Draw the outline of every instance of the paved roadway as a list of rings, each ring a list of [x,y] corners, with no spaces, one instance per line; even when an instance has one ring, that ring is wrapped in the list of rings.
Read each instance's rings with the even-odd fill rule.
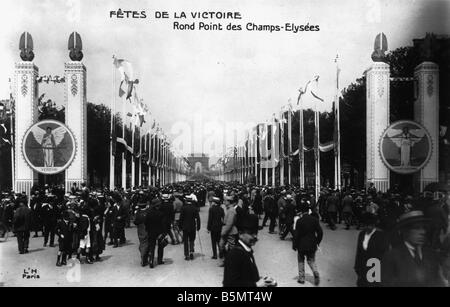
[[[204,227],[206,224],[208,207],[202,207],[201,212],[202,227],[200,234],[202,250],[197,237],[195,259],[191,261],[184,261],[183,245],[170,245],[165,248],[164,258],[165,264],[159,265],[152,269],[140,266],[136,227],[126,229],[127,243],[119,248],[108,246],[102,255],[102,261],[91,264],[82,264],[78,267],[55,267],[57,248],[43,247],[43,237],[30,238],[29,254],[18,255],[16,237],[11,237],[5,242],[0,242],[0,286],[185,286],[189,287],[216,286],[221,286],[223,275],[223,268],[218,266],[218,260],[211,260],[211,245],[209,235]],[[324,240],[317,255],[318,268],[321,274],[321,286],[355,286],[355,275],[353,271],[353,265],[357,235],[357,230],[345,230],[343,225],[338,225],[337,231],[331,231],[324,225]],[[279,286],[312,287],[313,278],[311,272],[307,266],[306,284],[300,285],[296,282],[297,276],[297,262],[296,253],[291,248],[291,240],[289,235],[285,241],[281,241],[277,234],[269,234],[267,227],[260,231],[258,236],[259,240],[255,247],[255,259],[262,276],[270,276],[277,280]],[[39,279],[23,278],[23,272],[36,268]]]

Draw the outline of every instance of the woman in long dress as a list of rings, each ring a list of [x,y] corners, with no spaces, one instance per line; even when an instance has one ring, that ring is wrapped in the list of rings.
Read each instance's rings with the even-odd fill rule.
[[[44,167],[54,167],[54,149],[56,146],[55,140],[50,127],[46,127],[46,132],[43,137],[42,142],[41,144],[44,156]]]
[[[400,146],[401,154],[401,167],[408,167],[410,166],[410,162],[411,146],[415,143],[411,140],[411,136],[408,131],[407,131],[402,134],[401,147]]]

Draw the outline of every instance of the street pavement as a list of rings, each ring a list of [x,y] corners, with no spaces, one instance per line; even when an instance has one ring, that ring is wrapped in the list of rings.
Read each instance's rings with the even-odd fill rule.
[[[183,245],[169,245],[165,248],[164,255],[165,264],[156,266],[152,270],[148,267],[141,267],[138,246],[137,231],[135,227],[126,229],[127,243],[118,248],[107,247],[102,256],[102,260],[93,264],[77,264],[75,260],[69,261],[68,266],[56,267],[56,258],[57,248],[43,247],[43,237],[30,238],[29,254],[18,254],[16,238],[11,236],[6,242],[0,242],[0,286],[137,286],[156,287],[160,286],[179,287],[221,287],[223,277],[223,268],[218,266],[218,260],[211,259],[212,254],[210,237],[206,230],[208,207],[202,207],[200,213],[202,225],[200,236],[195,243],[195,258],[192,262],[184,260]],[[356,278],[353,268],[358,233],[355,229],[345,230],[343,225],[338,225],[338,230],[332,231],[323,224],[324,238],[316,257],[318,268],[321,275],[321,286],[354,286]],[[268,234],[268,226],[258,233],[258,241],[254,249],[254,256],[261,276],[269,276],[275,279],[280,287],[313,287],[313,275],[306,263],[306,282],[303,286],[297,283],[297,254],[292,249],[292,242],[289,234],[285,241],[280,240],[278,234]]]

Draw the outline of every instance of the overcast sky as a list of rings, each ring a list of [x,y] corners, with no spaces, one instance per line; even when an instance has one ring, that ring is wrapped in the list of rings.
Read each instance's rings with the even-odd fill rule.
[[[126,59],[133,63],[139,82],[139,92],[155,118],[171,138],[186,137],[187,128],[210,131],[229,122],[263,122],[287,103],[290,97],[295,104],[299,88],[314,75],[320,75],[320,91],[325,100],[322,110],[330,109],[334,93],[335,57],[339,53],[341,72],[340,82],[343,88],[359,77],[370,64],[374,39],[377,33],[384,32],[387,36],[390,50],[412,44],[412,38],[424,37],[425,33],[449,34],[450,1],[418,0],[376,1],[346,0],[337,2],[331,0],[317,1],[281,0],[277,1],[257,0],[253,1],[243,0],[219,1],[204,0],[162,1],[93,1],[61,0],[25,1],[2,1],[2,11],[0,39],[0,98],[8,98],[8,78],[12,78],[14,63],[19,60],[18,42],[22,31],[30,31],[34,41],[35,62],[41,74],[63,75],[64,61],[68,61],[67,38],[73,30],[80,32],[83,41],[84,63],[87,68],[88,102],[110,104],[112,95],[112,55]],[[244,26],[248,23],[283,25],[287,23],[320,25],[320,32],[293,32],[205,31],[173,31],[173,21],[192,23],[194,19],[174,20],[173,13],[182,11],[239,11],[243,20],[229,21]],[[109,10],[146,10],[148,19],[109,19]],[[44,85],[39,90],[59,103],[63,102],[63,87]],[[166,20],[153,19],[155,10],[169,12],[171,18]],[[195,152],[201,150],[201,137],[194,133]]]

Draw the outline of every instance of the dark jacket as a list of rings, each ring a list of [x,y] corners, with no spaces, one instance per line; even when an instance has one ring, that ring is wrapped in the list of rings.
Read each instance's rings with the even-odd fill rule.
[[[182,230],[188,232],[194,232],[200,230],[200,222],[199,209],[193,205],[191,204],[187,204],[182,207],[180,215],[179,225],[180,225]]]
[[[354,269],[358,277],[358,281],[357,282],[358,286],[377,286],[380,284],[373,283],[369,283],[366,278],[368,270],[373,266],[368,266],[368,259],[375,258],[381,261],[382,257],[389,247],[389,242],[384,232],[377,229],[372,235],[368,243],[367,251],[363,249],[363,243],[365,235],[365,231],[361,231],[358,236],[356,253]]]
[[[262,196],[258,193],[257,193],[253,201],[253,208],[256,214],[261,214],[263,210],[262,205]]]
[[[337,212],[338,210],[339,202],[339,198],[337,196],[333,195],[332,195],[327,198],[327,212]]]
[[[264,211],[268,214],[273,216],[277,214],[277,205],[272,195],[268,195],[264,197],[263,201],[264,207]]]
[[[314,252],[317,250],[317,246],[321,243],[323,236],[323,232],[321,227],[317,218],[309,215],[305,213],[302,217],[297,220],[295,229],[294,233],[293,246],[295,248],[300,252]]]
[[[44,225],[48,227],[49,226],[51,227],[56,226],[58,211],[57,213],[57,208],[53,205],[48,203],[44,203],[41,208],[41,214],[42,220]]]
[[[23,206],[21,206],[15,210],[13,220],[14,231],[16,232],[21,231],[29,231],[31,226],[32,218],[32,213],[31,209],[27,206],[21,205]]]
[[[164,233],[165,229],[163,219],[164,216],[162,212],[156,208],[155,207],[151,207],[147,213],[145,223],[145,227],[149,236],[150,237],[155,238],[159,236],[160,234]]]
[[[285,223],[288,225],[292,225],[294,220],[295,212],[295,206],[293,202],[293,200],[286,200],[285,203],[284,211]]]
[[[381,282],[383,286],[394,287],[430,287],[443,286],[443,285],[439,272],[439,257],[434,251],[425,247],[422,248],[422,253],[423,257],[420,264],[416,263],[405,244],[403,243],[386,252],[381,261]]]
[[[58,236],[60,240],[70,240],[71,238],[71,226],[69,221],[66,222],[62,219],[57,222],[56,231],[56,233]]]
[[[207,229],[208,231],[217,232],[221,232],[221,231],[223,224],[223,219],[225,214],[223,208],[218,205],[214,205],[210,207],[209,212],[208,218]]]
[[[111,221],[114,227],[123,227],[125,226],[126,218],[128,214],[128,213],[123,205],[119,205],[118,209],[117,207],[114,203],[111,208]]]
[[[148,239],[148,234],[146,228],[146,220],[149,209],[138,209],[135,213],[134,223],[137,227],[138,238],[144,240]]]
[[[227,255],[225,258],[224,272],[223,287],[256,287],[256,283],[260,278],[258,270],[252,253],[248,252],[238,243]]]
[[[169,230],[171,225],[174,220],[174,210],[173,203],[170,201],[163,201],[161,205],[161,209],[160,209],[163,213],[164,218],[164,222],[163,222],[166,229]]]

